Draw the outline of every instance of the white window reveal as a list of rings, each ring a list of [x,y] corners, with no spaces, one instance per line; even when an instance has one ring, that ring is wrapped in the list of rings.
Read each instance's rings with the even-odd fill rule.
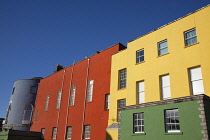
[[[52,132],[53,130],[52,135],[52,139],[56,139],[57,131],[57,127],[53,127],[53,128]]]
[[[76,85],[73,85],[71,89],[70,102],[70,106],[73,106],[75,101],[75,97],[76,89]]]
[[[138,104],[144,103],[145,101],[145,90],[144,81],[141,81],[137,83],[138,89]]]
[[[88,85],[87,98],[87,102],[92,102],[93,88],[94,80],[90,80],[88,81]]]
[[[202,94],[204,93],[204,89],[202,75],[201,67],[198,67],[190,69],[190,76],[191,84],[191,88],[193,95]]]
[[[60,107],[61,100],[62,92],[63,91],[59,90],[58,93],[56,107],[56,109],[59,109]]]
[[[170,85],[170,79],[169,75],[163,75],[165,76],[161,76],[161,85],[162,89],[161,87],[162,94],[162,98],[165,99],[170,99],[171,98]]]
[[[71,139],[72,135],[72,126],[68,126],[67,129],[66,139]]]
[[[89,125],[85,125],[84,128],[84,139],[90,139],[90,134],[91,126]]]
[[[46,97],[46,99],[44,111],[48,111],[49,100],[50,98],[50,94],[47,94]]]
[[[106,94],[105,97],[105,109],[109,109],[110,103],[110,94]]]

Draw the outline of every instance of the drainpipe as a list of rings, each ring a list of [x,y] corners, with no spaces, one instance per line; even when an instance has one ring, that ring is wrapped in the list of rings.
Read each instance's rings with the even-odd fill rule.
[[[63,89],[65,76],[66,70],[64,70],[64,72],[62,80],[61,94],[60,108],[59,106],[57,121],[56,126],[57,130],[56,135],[56,139],[55,140],[57,139],[58,129],[59,120],[60,116],[60,111],[62,100]]]
[[[72,70],[70,82],[69,92],[68,99],[67,111],[66,120],[64,134],[64,139],[67,139],[65,138],[66,134],[66,129],[68,122],[69,108],[70,100],[71,90],[73,77],[75,62],[75,60],[74,60],[72,68]]]
[[[83,116],[82,121],[82,127],[81,140],[83,140],[83,135],[84,127],[83,129],[85,117],[86,107],[86,100],[87,92],[88,82],[89,70],[90,64],[90,60],[88,57],[87,61],[88,60],[87,72],[86,79],[86,84],[85,91],[84,104]]]

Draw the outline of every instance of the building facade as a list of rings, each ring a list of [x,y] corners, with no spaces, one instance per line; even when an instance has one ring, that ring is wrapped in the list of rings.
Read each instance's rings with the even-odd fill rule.
[[[203,94],[210,96],[210,78],[210,65],[209,61],[210,47],[210,40],[208,36],[210,32],[210,7],[209,5],[185,16],[136,39],[128,43],[127,49],[113,55],[112,59],[111,82],[110,92],[111,92],[110,108],[107,132],[110,136],[110,140],[125,139],[134,139],[132,136],[136,133],[145,133],[141,130],[134,131],[134,125],[128,138],[128,133],[121,133],[120,137],[118,137],[119,121],[119,116],[120,112],[117,108],[151,102],[170,100],[170,99]],[[150,110],[150,114],[155,114],[155,109],[153,112],[151,108],[143,108],[141,109],[133,111],[135,113],[139,111],[139,113]],[[170,132],[176,132],[182,132],[183,127],[181,123],[179,128],[174,128],[173,124]],[[126,117],[132,117],[126,119],[134,119],[133,115],[127,116],[125,112],[120,123],[124,127],[123,123],[126,123],[123,118]],[[175,113],[179,111],[179,107],[171,107]],[[151,129],[145,126],[146,133],[149,134]],[[161,132],[172,134],[164,129]],[[169,109],[166,104],[162,110]],[[199,115],[196,113],[197,121],[200,120]],[[143,116],[137,114],[137,120]],[[157,116],[156,121],[163,121],[157,119],[161,116]],[[201,138],[206,139],[207,136],[203,137],[199,134]],[[140,139],[140,136],[136,136],[135,139]],[[152,127],[160,127],[155,125]],[[186,103],[187,106],[191,103]],[[182,102],[183,106],[186,104]],[[186,119],[189,119],[186,117],[182,117]],[[155,108],[161,108],[161,106]],[[182,116],[188,116],[186,114]],[[139,130],[142,127],[138,127]]]
[[[34,77],[36,78],[28,79],[24,79],[16,80],[13,87],[11,96],[8,108],[6,115],[6,117],[3,123],[3,129],[9,129],[18,130],[29,131],[30,129],[35,103],[38,87],[38,85],[40,81],[41,78],[39,77]]]
[[[33,124],[30,131],[42,131],[44,139],[51,140],[49,139],[65,140],[63,139],[81,140],[85,139],[96,140],[106,140],[106,128],[108,124],[109,103],[110,91],[111,56],[118,52],[125,48],[122,44],[117,44],[109,48],[83,60],[57,72],[41,80],[38,93],[35,110],[34,111],[35,114],[33,120]]]

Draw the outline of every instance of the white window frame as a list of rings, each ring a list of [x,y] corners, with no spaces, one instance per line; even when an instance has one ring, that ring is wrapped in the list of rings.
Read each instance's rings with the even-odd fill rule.
[[[189,30],[188,30],[184,32],[185,46],[189,46],[197,43],[198,42],[197,39],[196,28],[194,28]],[[188,32],[189,33],[193,33],[191,32],[195,32],[195,34],[193,36],[187,37]],[[188,41],[192,41],[192,40],[195,40],[195,43],[194,41],[192,43],[188,43]]]
[[[58,93],[56,105],[56,109],[59,109],[60,107],[62,94],[62,90],[58,90]]]
[[[75,100],[76,86],[77,85],[73,85],[71,88],[70,102],[70,106],[74,106]]]
[[[48,111],[49,102],[50,98],[50,94],[47,94],[46,97],[45,106],[44,111]]]
[[[126,88],[126,80],[127,70],[125,69],[121,69],[123,70],[119,70],[119,89],[123,89]]]
[[[167,40],[163,40],[163,41],[158,42],[158,56],[160,56],[168,53],[168,45],[168,41]],[[162,47],[160,46],[164,43],[166,43],[166,45]],[[161,51],[166,50],[167,50],[167,52],[164,52],[164,53]]]
[[[195,68],[191,68],[189,69],[190,77],[191,87],[191,91],[193,95],[204,94],[204,88],[203,83],[202,72],[201,67],[193,67]]]
[[[91,125],[85,125],[84,128],[84,139],[90,139]]]
[[[87,102],[92,102],[93,90],[93,88],[94,80],[89,80],[88,83],[87,96]]]
[[[52,132],[52,139],[56,139],[57,131],[57,127],[53,127]]]
[[[105,108],[107,111],[110,107],[110,94],[106,94],[105,97]]]
[[[161,86],[162,99],[165,100],[166,99],[170,99],[171,97],[170,81],[170,75],[168,74],[166,75],[164,75],[160,76]]]
[[[165,128],[167,133],[180,132],[180,127],[179,118],[178,109],[169,109],[165,110]],[[176,128],[178,129],[173,130],[172,127],[173,126]],[[178,122],[175,121],[178,119]]]
[[[144,49],[144,48],[137,51],[136,52],[136,63],[144,62]]]
[[[44,138],[45,130],[45,128],[41,128],[41,135],[42,133],[41,138]]]
[[[145,101],[145,82],[144,81],[140,81],[138,82],[137,83],[137,92],[138,96],[137,94],[138,100],[138,104],[144,103]]]
[[[133,116],[133,132],[136,133],[144,133],[144,113],[142,112],[140,113],[134,113]]]
[[[72,126],[68,126],[66,132],[67,130],[66,135],[66,139],[71,139],[72,137]]]

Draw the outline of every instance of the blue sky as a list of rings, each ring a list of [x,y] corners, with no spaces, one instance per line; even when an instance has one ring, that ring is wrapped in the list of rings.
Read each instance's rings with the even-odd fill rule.
[[[0,78],[0,117],[5,117],[6,112],[10,97],[14,81],[20,79],[29,79],[33,77],[45,77],[52,74],[56,64],[60,64],[66,67],[71,65],[74,60],[77,62],[83,59],[87,56],[93,55],[97,50],[100,51],[105,49],[119,42],[125,45],[130,41],[155,29],[209,4],[210,0],[125,0],[42,0],[0,0]]]

